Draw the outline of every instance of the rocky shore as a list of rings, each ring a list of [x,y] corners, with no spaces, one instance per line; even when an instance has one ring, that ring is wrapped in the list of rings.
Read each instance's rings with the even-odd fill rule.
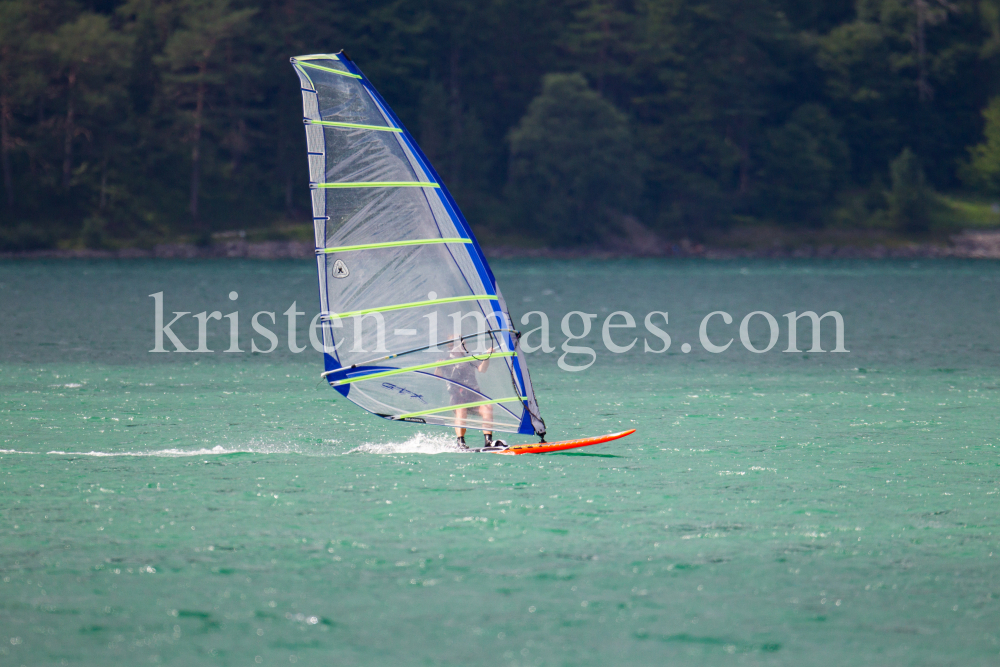
[[[674,242],[665,241],[646,230],[628,230],[634,232],[614,242],[597,247],[561,249],[488,246],[483,249],[489,258],[604,259],[639,257],[702,257],[710,259],[764,258],[880,259],[953,258],[1000,259],[1000,231],[967,231],[952,237],[948,244],[916,243],[897,245],[874,244],[867,246],[838,245],[834,244],[800,245],[796,247],[740,248],[706,246],[685,240]],[[219,242],[206,246],[179,244],[162,244],[149,249],[130,248],[117,250],[88,249],[72,250],[41,250],[0,253],[0,259],[189,259],[210,258],[281,259],[303,259],[315,257],[312,243],[296,241],[276,241],[250,242],[240,239]]]
[[[65,258],[84,259],[185,259],[212,258],[283,259],[301,259],[315,257],[314,247],[312,243],[296,241],[274,241],[250,242],[243,240],[229,240],[204,246],[189,244],[166,244],[156,245],[152,249],[130,248],[115,250],[95,249],[61,250],[56,249],[10,252],[0,253],[0,259],[30,258],[35,259]]]
[[[606,259],[636,257],[702,257],[710,259],[769,258],[879,259],[946,258],[1000,259],[1000,231],[968,231],[952,237],[948,243],[919,243],[897,244],[874,243],[867,245],[836,244],[832,243],[789,245],[785,244],[768,247],[746,247],[708,246],[683,240],[675,243],[664,241],[651,234],[634,234],[615,244],[609,244],[602,247],[569,249],[529,249],[510,247],[485,247],[485,252],[489,258],[591,258]]]

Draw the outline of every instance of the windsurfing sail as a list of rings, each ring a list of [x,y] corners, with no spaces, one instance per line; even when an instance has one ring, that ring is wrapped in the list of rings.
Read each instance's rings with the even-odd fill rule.
[[[301,82],[315,234],[325,369],[323,376],[337,391],[362,408],[386,419],[495,431],[541,435],[545,432],[516,333],[492,271],[464,216],[417,143],[356,65],[343,52],[295,57],[290,60]]]

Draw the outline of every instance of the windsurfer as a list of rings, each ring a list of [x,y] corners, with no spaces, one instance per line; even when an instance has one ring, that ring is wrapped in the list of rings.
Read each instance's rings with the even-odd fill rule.
[[[449,350],[449,358],[454,359],[473,355],[474,361],[461,362],[440,367],[434,372],[448,381],[448,391],[451,404],[458,406],[481,401],[483,396],[478,385],[477,374],[486,372],[489,366],[491,357],[496,348],[492,347],[482,355],[469,353],[462,340],[459,339],[453,342]],[[455,428],[459,448],[468,449],[465,440],[466,429],[465,425],[469,407],[459,407],[455,409],[456,421],[460,425]],[[484,422],[491,423],[493,418],[493,405],[481,405],[476,408]],[[505,446],[501,441],[493,441],[492,431],[484,431],[484,447]]]

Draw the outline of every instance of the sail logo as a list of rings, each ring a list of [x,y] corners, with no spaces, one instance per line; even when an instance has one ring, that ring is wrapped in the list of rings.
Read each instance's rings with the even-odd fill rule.
[[[337,259],[333,266],[332,271],[332,276],[339,279],[348,277],[351,273],[345,263],[341,260]]]
[[[426,405],[427,403],[423,395],[417,393],[405,388],[389,382],[383,382],[382,387],[417,400]]]

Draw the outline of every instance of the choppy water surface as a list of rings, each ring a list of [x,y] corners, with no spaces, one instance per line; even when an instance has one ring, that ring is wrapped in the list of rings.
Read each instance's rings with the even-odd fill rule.
[[[317,353],[227,354],[227,322],[212,323],[211,355],[152,355],[153,293],[163,291],[167,311],[239,310],[243,349],[249,349],[250,317],[258,310],[275,311],[284,347],[283,312],[294,299],[311,318],[316,294],[310,263],[146,262],[6,262],[0,273],[0,664],[349,665],[729,665],[1000,665],[1000,267],[995,263],[507,262],[494,267],[516,317],[534,309],[549,313],[558,347],[560,317],[573,309],[601,315],[587,341],[599,355],[589,370],[567,374],[555,366],[560,351],[528,357],[537,391],[553,439],[637,428],[627,440],[576,452],[520,458],[456,453],[447,430],[380,422],[320,383]],[[668,353],[609,354],[600,343],[602,318],[615,310],[631,311],[639,324],[650,310],[670,311]],[[848,354],[784,354],[786,311],[841,311],[846,322]],[[773,352],[752,355],[739,342],[738,321],[754,309],[773,313],[783,328]],[[712,324],[713,340],[737,339],[726,353],[711,356],[698,345],[698,323],[714,309],[732,313],[734,325]],[[766,346],[766,328],[758,316],[751,337]],[[174,328],[193,348],[196,325]]]

